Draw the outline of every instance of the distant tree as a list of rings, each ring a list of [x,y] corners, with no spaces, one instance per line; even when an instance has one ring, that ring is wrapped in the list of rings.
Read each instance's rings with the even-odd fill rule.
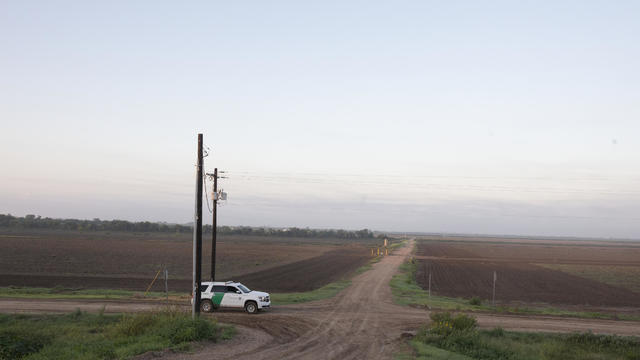
[[[16,217],[9,214],[0,214],[0,227],[9,228],[25,228],[30,229],[34,228],[47,229],[93,231],[123,231],[146,232],[164,232],[187,233],[191,232],[193,227],[189,225],[177,225],[144,221],[140,222],[131,222],[123,220],[101,220],[97,218],[90,220],[44,218],[31,214],[21,217]],[[264,227],[257,227],[239,226],[235,227],[225,226],[218,226],[218,234],[230,235],[272,236],[283,237],[314,238],[368,239],[375,237],[374,233],[367,229],[352,231],[328,229],[315,229],[294,227],[281,229]],[[204,233],[211,233],[212,225],[206,225],[202,228]]]

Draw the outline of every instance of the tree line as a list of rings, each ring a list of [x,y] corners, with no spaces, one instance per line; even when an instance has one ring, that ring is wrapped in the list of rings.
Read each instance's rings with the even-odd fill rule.
[[[124,220],[103,220],[96,218],[91,220],[69,219],[57,219],[32,215],[27,215],[23,217],[17,217],[10,214],[0,214],[0,227],[24,229],[43,229],[89,231],[117,231],[140,232],[185,233],[192,233],[193,225],[174,224],[155,222],[132,222]],[[360,239],[368,239],[376,237],[372,231],[365,229],[355,231],[345,230],[296,228],[298,227],[280,228],[237,226],[218,226],[218,234],[227,235],[275,236],[280,237]],[[212,225],[203,225],[203,233],[212,233]]]

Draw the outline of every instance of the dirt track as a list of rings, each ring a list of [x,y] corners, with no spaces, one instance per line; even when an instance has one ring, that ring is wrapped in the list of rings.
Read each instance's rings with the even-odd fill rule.
[[[237,338],[227,343],[205,345],[194,354],[164,354],[164,359],[208,359],[212,358],[257,359],[390,359],[403,342],[401,334],[414,332],[428,321],[428,311],[393,304],[388,284],[392,276],[411,250],[411,246],[399,250],[392,256],[385,257],[382,261],[374,265],[373,269],[355,277],[351,286],[332,299],[299,305],[281,306],[255,316],[250,316],[238,311],[225,311],[210,315],[222,322],[236,324],[239,331]],[[640,336],[640,325],[635,322],[559,318],[538,316],[532,317],[476,314],[481,327],[491,328],[497,326],[512,330],[543,331],[584,331],[591,330],[597,333],[610,333]],[[155,304],[140,302],[125,303],[114,301],[110,302],[46,301],[1,300],[0,312],[30,312],[71,311],[77,308],[89,311],[96,311],[106,304],[106,312],[140,311],[154,308]]]

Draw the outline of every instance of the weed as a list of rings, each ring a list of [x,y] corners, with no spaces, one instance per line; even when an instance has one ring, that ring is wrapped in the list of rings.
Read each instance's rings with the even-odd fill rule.
[[[10,330],[0,330],[0,360],[19,359],[33,353],[37,352],[50,342],[49,338],[41,334],[28,332],[23,329]]]
[[[478,306],[482,305],[482,299],[480,297],[474,296],[469,300],[469,304],[471,305]]]
[[[454,316],[451,312],[433,312],[429,315],[432,321],[431,326],[431,332],[438,335],[447,336],[455,332],[474,331],[477,327],[477,319],[466,314],[459,314]]]
[[[169,308],[164,311],[127,315],[89,314],[79,311],[66,315],[0,315],[0,360],[11,359],[19,359],[27,355],[29,359],[124,359],[146,352],[170,348],[177,351],[188,349],[191,342],[204,340],[215,341],[220,338],[230,339],[235,333],[233,327],[227,326],[221,329],[216,322],[201,318],[192,321],[190,314]]]
[[[504,337],[505,335],[505,330],[501,327],[496,327],[491,330],[487,331],[487,334],[492,337]]]

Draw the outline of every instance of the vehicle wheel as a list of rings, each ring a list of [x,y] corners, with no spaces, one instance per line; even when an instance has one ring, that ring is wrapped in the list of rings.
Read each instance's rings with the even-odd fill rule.
[[[256,303],[252,301],[250,301],[245,304],[245,311],[250,314],[254,314],[258,312],[258,307]]]
[[[212,312],[213,310],[213,305],[211,301],[209,300],[202,300],[200,306],[201,311],[204,312]]]

